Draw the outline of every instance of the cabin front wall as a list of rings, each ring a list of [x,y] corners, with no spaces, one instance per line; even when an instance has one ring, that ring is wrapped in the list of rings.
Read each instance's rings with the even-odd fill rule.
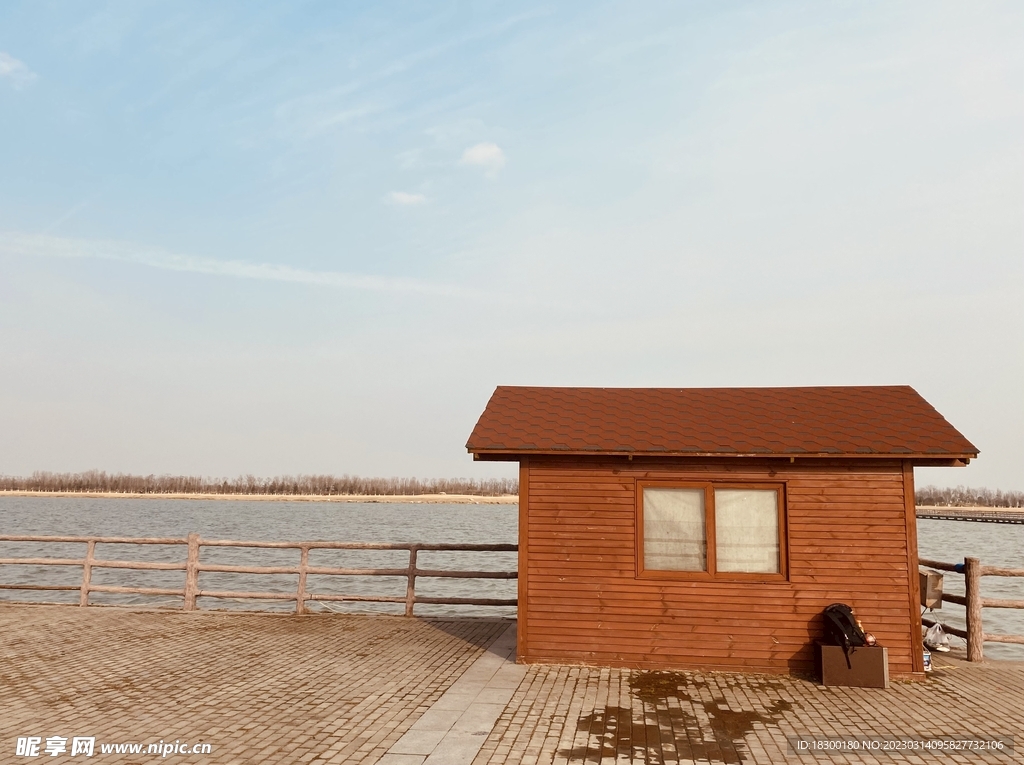
[[[578,663],[613,666],[811,673],[814,668],[814,642],[822,636],[821,611],[832,602],[850,603],[865,626],[888,649],[891,675],[914,676],[922,671],[912,467],[900,463],[815,465],[752,463],[688,464],[663,461],[607,461],[531,457],[520,464],[519,659],[525,662]],[[637,481],[646,479],[784,483],[787,508],[788,580],[768,583],[639,579],[636,546]]]

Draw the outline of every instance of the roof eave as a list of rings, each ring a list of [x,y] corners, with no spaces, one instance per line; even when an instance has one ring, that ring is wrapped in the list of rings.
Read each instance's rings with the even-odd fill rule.
[[[475,460],[492,461],[515,461],[532,456],[658,458],[727,459],[761,459],[816,460],[831,459],[854,460],[907,460],[923,466],[964,466],[977,457],[978,452],[948,453],[891,453],[805,452],[662,452],[633,451],[514,449],[487,449],[467,447],[468,452],[473,454]]]

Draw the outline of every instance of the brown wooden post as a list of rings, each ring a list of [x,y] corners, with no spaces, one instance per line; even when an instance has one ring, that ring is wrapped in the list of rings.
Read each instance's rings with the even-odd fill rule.
[[[80,606],[88,606],[89,602],[89,590],[91,582],[91,573],[92,563],[94,559],[95,545],[95,541],[91,540],[87,543],[87,549],[85,561],[83,567],[83,575],[80,593]]]
[[[980,589],[980,572],[981,566],[979,558],[966,557],[964,566],[966,597],[967,655],[968,661],[983,661],[982,599]]]
[[[188,554],[186,568],[186,577],[184,593],[184,611],[191,611],[196,610],[196,601],[199,590],[198,584],[199,570],[199,553],[200,549],[198,532],[188,534]]]
[[[524,661],[528,653],[528,603],[529,583],[528,576],[529,508],[529,488],[530,466],[529,458],[524,456],[520,461],[519,477],[518,528],[518,540],[517,569],[519,573],[517,584],[517,607],[516,616],[517,638],[517,661]]]
[[[902,466],[903,478],[907,557],[909,578],[908,585],[910,616],[910,633],[912,653],[912,670],[916,673],[924,673],[923,654],[924,650],[921,617],[919,579],[918,573],[919,569],[915,487],[913,464],[909,461],[904,461]]]
[[[306,595],[306,584],[308,564],[309,550],[309,546],[304,546],[300,548],[301,550],[298,584],[296,596],[296,614],[302,614],[306,613],[305,603]]]
[[[409,617],[414,616],[416,567],[417,559],[417,545],[410,546],[410,557],[408,571],[408,578],[405,611],[405,615]]]

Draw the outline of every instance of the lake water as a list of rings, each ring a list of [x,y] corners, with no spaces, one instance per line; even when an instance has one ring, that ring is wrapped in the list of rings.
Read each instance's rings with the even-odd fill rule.
[[[982,564],[1024,569],[1024,525],[919,519],[918,523],[919,557],[950,563],[962,563],[965,557],[978,557]],[[987,633],[1024,635],[1024,609],[983,608],[983,630]],[[984,576],[981,580],[982,597],[1024,600],[1024,578]],[[1007,644],[985,643],[984,650],[986,658],[1024,660],[1024,646]],[[933,614],[937,620],[959,628],[965,628],[965,607],[945,602],[942,608]],[[944,571],[943,590],[952,594],[965,595],[964,576]],[[959,638],[951,637],[953,645],[964,645]]]
[[[194,531],[204,538],[256,541],[308,541],[455,543],[499,544],[517,542],[517,505],[491,505],[347,503],[225,500],[103,499],[68,497],[0,497],[0,533],[7,535],[52,535],[144,537],[183,537]],[[426,597],[516,598],[516,580],[417,578],[416,594]],[[406,577],[308,576],[307,590],[314,593],[405,597]],[[515,552],[420,552],[417,561],[418,568],[515,571],[518,565]],[[311,550],[310,565],[355,568],[406,568],[409,561],[409,551]],[[200,573],[200,588],[212,590],[295,592],[298,575],[206,573]],[[237,565],[298,565],[299,550],[203,547],[201,562]],[[100,585],[182,588],[182,571],[143,571],[94,568],[91,582]],[[0,582],[80,585],[82,568],[21,566],[0,566]],[[187,554],[184,545],[96,545],[96,558],[183,562]],[[0,543],[0,557],[84,557],[84,544]],[[417,615],[475,615],[514,616],[515,607],[450,606],[417,604]],[[294,601],[200,599],[202,608],[294,610]],[[402,613],[402,604],[325,602],[309,604],[310,610]],[[181,606],[182,598],[94,593],[90,602]],[[0,598],[77,603],[77,592],[0,590]]]
[[[182,537],[193,531],[205,538],[273,541],[327,539],[337,541],[447,543],[515,543],[517,539],[517,507],[513,505],[468,505],[298,502],[227,500],[99,499],[70,497],[6,497],[0,497],[0,533],[8,535],[74,535]],[[919,520],[920,556],[954,563],[975,555],[985,564],[1024,568],[1024,526],[971,522]],[[473,579],[469,580],[420,578],[415,586],[419,596],[515,598],[516,581]],[[314,593],[405,595],[405,577],[331,577],[310,575],[306,589]],[[515,571],[516,553],[461,552],[420,552],[419,568]],[[202,572],[199,584],[203,589],[295,592],[297,575],[255,575]],[[407,551],[339,551],[315,550],[310,553],[311,565],[402,568],[408,565]],[[243,565],[297,565],[299,551],[234,548],[203,548],[203,562]],[[93,569],[93,584],[181,588],[183,572]],[[80,585],[81,567],[0,566],[0,582]],[[97,558],[180,562],[186,558],[184,546],[98,545]],[[84,544],[0,543],[0,557],[84,557]],[[1024,634],[1024,610],[984,609],[985,632]],[[983,577],[982,592],[988,597],[1024,599],[1024,578]],[[419,615],[514,615],[515,608],[420,605],[415,608]],[[77,603],[78,592],[0,590],[0,599]],[[295,603],[270,601],[203,599],[202,608],[292,610]],[[95,593],[91,602],[181,606],[181,598]],[[310,610],[401,613],[401,604],[310,603]],[[1024,646],[987,643],[984,651],[989,658],[1024,659]],[[964,607],[944,603],[939,620],[963,628]],[[946,573],[945,591],[963,595],[963,577]]]

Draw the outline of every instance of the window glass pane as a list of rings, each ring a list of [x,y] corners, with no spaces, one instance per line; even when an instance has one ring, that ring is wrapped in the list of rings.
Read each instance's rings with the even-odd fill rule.
[[[706,548],[704,489],[675,489],[643,488],[644,562],[645,569],[656,570],[706,571]]]
[[[722,572],[740,572],[779,573],[779,534],[778,493],[772,490],[717,489],[715,496],[716,570]]]

